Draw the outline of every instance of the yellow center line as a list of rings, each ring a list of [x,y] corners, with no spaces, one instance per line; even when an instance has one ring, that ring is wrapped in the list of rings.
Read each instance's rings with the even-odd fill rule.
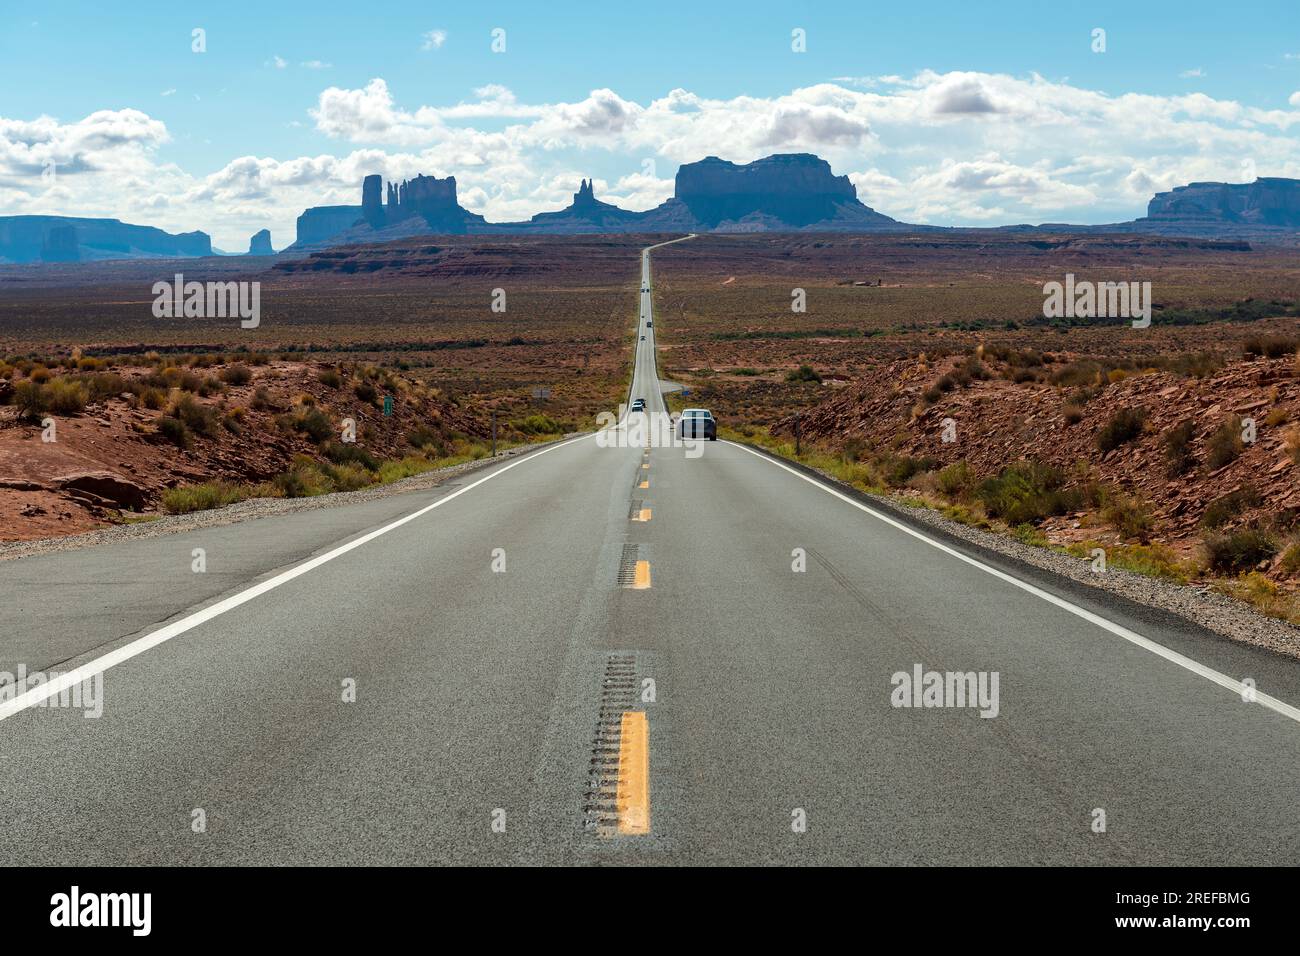
[[[619,833],[627,835],[644,835],[650,833],[648,720],[644,711],[625,711],[621,717],[618,777],[616,799]]]
[[[651,520],[651,508],[642,508],[637,515],[632,520],[643,522],[647,522]]]
[[[634,589],[649,589],[651,586],[651,573],[650,562],[646,560],[638,560],[635,567],[635,578],[633,586]]]
[[[638,487],[642,489],[646,489],[649,487],[649,483],[648,479],[641,481]]]
[[[642,469],[644,469],[648,470],[650,467],[649,463],[645,463],[642,465]]]

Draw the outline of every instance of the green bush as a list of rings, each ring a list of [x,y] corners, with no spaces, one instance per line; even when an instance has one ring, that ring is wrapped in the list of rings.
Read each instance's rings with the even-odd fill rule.
[[[192,432],[207,437],[215,436],[220,426],[220,416],[216,410],[201,403],[192,394],[183,394],[173,404],[169,412],[172,417],[181,421]]]
[[[513,427],[524,434],[531,436],[553,434],[564,434],[564,426],[543,414],[532,414],[520,421],[512,422]]]
[[[220,379],[228,385],[237,386],[245,385],[252,381],[253,373],[247,366],[240,364],[235,364],[222,369],[220,373]]]
[[[1147,505],[1138,499],[1119,493],[1109,493],[1101,510],[1101,517],[1115,528],[1127,539],[1137,539],[1144,544],[1148,542],[1155,523]]]
[[[1208,533],[1203,539],[1208,566],[1217,573],[1234,574],[1249,570],[1261,562],[1271,558],[1278,552],[1278,545],[1275,539],[1266,532],[1253,527],[1227,534]]]
[[[1099,449],[1103,452],[1108,452],[1138,437],[1141,433],[1146,417],[1145,409],[1122,409],[1116,412],[1099,431],[1097,441]]]
[[[379,462],[364,448],[352,443],[346,443],[339,441],[328,441],[323,448],[325,454],[333,463],[341,465],[348,464],[357,464],[372,472],[378,470]]]
[[[31,420],[39,420],[48,410],[48,402],[42,385],[34,381],[28,380],[19,383],[15,388],[13,403],[18,410],[21,417]]]
[[[961,460],[940,470],[937,475],[937,484],[940,491],[950,497],[961,497],[969,491],[974,482],[974,477],[965,460]]]
[[[1172,479],[1180,476],[1191,470],[1195,464],[1195,458],[1191,446],[1196,426],[1192,420],[1186,420],[1165,433],[1162,439],[1165,451],[1166,465],[1166,476]]]
[[[1035,461],[1016,462],[1004,469],[999,476],[982,481],[975,489],[975,497],[983,503],[988,514],[1014,526],[1026,523],[1036,523],[1047,517],[1078,510],[1082,503],[1081,493],[1076,490],[1064,488],[1064,477],[1059,470]]]
[[[1225,466],[1238,458],[1244,449],[1241,434],[1242,427],[1240,419],[1233,417],[1223,423],[1212,433],[1207,441],[1207,466],[1213,471]]]
[[[1261,495],[1253,485],[1243,485],[1241,488],[1215,499],[1206,507],[1201,523],[1204,528],[1217,529],[1227,524],[1246,510],[1259,505],[1261,501]]]
[[[238,486],[225,482],[218,481],[201,484],[165,489],[160,497],[162,506],[168,513],[181,514],[220,507],[244,499],[247,495],[246,491]]]
[[[803,382],[822,383],[822,377],[810,366],[805,364],[798,367],[798,369],[787,374],[786,379],[787,382]]]
[[[188,448],[191,444],[191,436],[189,430],[181,420],[166,414],[158,420],[157,428],[159,433],[180,448]]]

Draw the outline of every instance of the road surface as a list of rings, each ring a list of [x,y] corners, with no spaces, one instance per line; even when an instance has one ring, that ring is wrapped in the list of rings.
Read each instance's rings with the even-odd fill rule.
[[[611,447],[588,435],[453,480],[430,492],[0,563],[6,613],[0,667],[102,675],[102,716],[38,704],[41,686],[0,706],[0,864],[876,863],[895,864],[1293,864],[1300,861],[1300,664],[1208,636],[1187,623],[945,539],[737,444],[708,442],[696,458],[682,448]],[[894,707],[916,667],[998,679],[995,706]],[[661,411],[652,329],[637,344],[630,395]],[[1249,676],[1265,696],[1246,702],[1236,681]],[[652,314],[651,293],[640,293],[639,329]],[[207,572],[192,571],[193,548],[205,549]]]

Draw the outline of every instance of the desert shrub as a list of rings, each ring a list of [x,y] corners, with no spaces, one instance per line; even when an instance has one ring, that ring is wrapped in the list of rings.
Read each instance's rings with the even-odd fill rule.
[[[40,384],[44,384],[50,381],[53,377],[53,373],[43,365],[38,364],[30,368],[27,374],[30,381]]]
[[[30,420],[39,420],[48,409],[47,399],[42,385],[34,381],[28,380],[16,384],[13,399],[13,404],[18,410],[20,416]]]
[[[1209,502],[1200,521],[1204,528],[1219,529],[1250,508],[1258,506],[1262,500],[1259,492],[1253,485],[1244,485],[1240,488]]]
[[[407,433],[405,440],[412,447],[418,449],[431,448],[441,453],[443,446],[440,434],[424,425],[418,425]]]
[[[1294,574],[1300,570],[1300,543],[1292,543],[1284,552],[1280,564],[1280,570],[1287,574]]]
[[[930,386],[922,392],[922,397],[928,404],[933,404],[939,401],[943,394],[943,392],[937,384]]]
[[[253,377],[253,372],[244,364],[234,364],[222,369],[219,374],[221,381],[232,386],[241,386],[250,383]]]
[[[197,434],[208,437],[216,436],[219,425],[219,415],[216,410],[205,405],[189,394],[182,394],[172,405],[169,411],[170,416],[181,421],[188,429]]]
[[[131,390],[131,386],[122,376],[115,373],[97,373],[89,376],[81,380],[88,392],[90,402],[98,402],[120,395]]]
[[[322,384],[328,387],[337,389],[342,386],[343,380],[339,372],[333,369],[325,369],[318,373],[317,380]]]
[[[1105,496],[1105,502],[1101,511],[1101,517],[1109,523],[1127,539],[1136,539],[1144,543],[1148,541],[1155,522],[1148,506],[1142,500],[1120,493],[1110,493]]]
[[[314,442],[319,444],[329,438],[334,431],[328,416],[315,407],[302,407],[295,415],[292,422],[294,429],[305,434]]]
[[[786,379],[787,382],[803,382],[822,383],[822,377],[810,366],[805,364],[799,366],[799,368],[787,374]]]
[[[756,376],[760,374],[757,369],[750,367],[743,367],[739,368],[733,369],[733,374],[741,376]]]
[[[166,400],[166,396],[164,392],[159,389],[154,387],[141,385],[136,392],[139,398],[140,403],[143,407],[154,410],[163,408]]]
[[[172,514],[183,514],[220,507],[242,500],[248,495],[239,486],[225,482],[217,481],[201,484],[170,488],[163,491],[160,499],[163,509]]]
[[[1252,336],[1243,343],[1243,354],[1245,358],[1252,358],[1258,356],[1273,359],[1280,358],[1295,352],[1300,345],[1300,341],[1292,337],[1272,335],[1274,336]]]
[[[974,483],[974,477],[964,459],[943,468],[937,473],[936,480],[938,489],[944,494],[950,497],[961,497],[968,493]]]
[[[1213,471],[1225,466],[1238,458],[1244,449],[1241,437],[1241,421],[1234,417],[1219,426],[1207,439],[1207,466]]]
[[[1256,528],[1248,528],[1227,534],[1209,533],[1204,536],[1203,541],[1206,554],[1206,562],[1210,569],[1223,574],[1234,574],[1249,570],[1262,561],[1268,560],[1277,553],[1278,547],[1276,540],[1268,533]]]
[[[338,492],[357,490],[368,486],[374,482],[375,478],[372,471],[359,462],[353,461],[338,465],[326,464],[317,466],[327,483],[326,490]]]
[[[1084,415],[1083,409],[1079,406],[1074,404],[1065,404],[1062,409],[1062,415],[1065,422],[1070,425],[1077,424],[1083,419]]]
[[[545,415],[541,414],[532,414],[522,420],[511,423],[514,428],[526,435],[531,436],[553,434],[561,434],[565,431],[562,425]]]
[[[1064,488],[1064,477],[1058,469],[1035,461],[1022,461],[1006,467],[999,476],[987,479],[975,488],[975,497],[983,503],[988,514],[1014,526],[1025,523],[1036,523],[1047,517],[1077,510],[1082,500],[1079,491]]]
[[[1191,446],[1196,426],[1192,420],[1186,420],[1167,431],[1162,437],[1166,462],[1166,476],[1171,479],[1186,473],[1194,467],[1195,459]]]
[[[1138,408],[1125,408],[1117,411],[1099,430],[1097,438],[1098,447],[1103,452],[1108,452],[1138,437],[1141,433],[1146,417],[1145,409]]]
[[[203,397],[208,397],[224,392],[226,387],[220,379],[215,376],[209,376],[202,381],[197,393]]]
[[[258,386],[254,391],[253,397],[250,402],[250,407],[255,410],[264,411],[273,407],[269,391],[263,386]]]
[[[354,387],[354,394],[362,401],[368,403],[373,403],[378,397],[378,391],[370,381],[364,379],[357,382]]]
[[[902,486],[917,475],[934,470],[940,464],[936,459],[925,457],[917,458],[905,455],[886,456],[879,464],[884,478],[887,483],[894,486]]]
[[[354,443],[347,443],[339,441],[328,441],[323,448],[323,452],[330,461],[336,464],[358,464],[371,472],[379,470],[379,463],[370,452]]]
[[[157,429],[159,434],[180,448],[188,448],[192,442],[191,433],[183,421],[170,415],[165,415],[158,420]]]

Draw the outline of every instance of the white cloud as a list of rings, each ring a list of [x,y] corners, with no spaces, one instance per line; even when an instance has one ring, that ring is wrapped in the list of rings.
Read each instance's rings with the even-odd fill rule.
[[[168,97],[173,95],[178,91],[174,88],[170,88],[159,93],[161,97]]]
[[[1185,79],[1202,78],[1206,76],[1205,71],[1200,67],[1190,69],[1179,72],[1179,78]]]
[[[331,69],[333,64],[316,59],[312,60],[304,61],[299,64],[302,68],[316,70]]]
[[[942,224],[1114,220],[1140,215],[1152,193],[1194,180],[1246,181],[1257,175],[1300,176],[1300,90],[1280,109],[1265,109],[1200,93],[1115,95],[1037,76],[924,71],[911,77],[876,77],[868,84],[818,83],[779,95],[712,98],[682,88],[639,102],[613,89],[597,89],[574,101],[531,102],[498,83],[480,87],[465,100],[402,105],[382,77],[355,88],[328,86],[308,115],[315,129],[343,148],[340,155],[232,158],[212,175],[198,177],[158,160],[158,149],[169,137],[163,123],[137,110],[100,111],[77,121],[0,119],[0,214],[40,212],[115,216],[175,230],[205,229],[221,247],[236,248],[256,229],[269,225],[279,244],[292,241],[294,219],[306,206],[358,202],[360,179],[373,171],[395,180],[419,174],[456,175],[462,204],[492,220],[514,220],[566,205],[580,178],[595,175],[598,197],[630,209],[649,208],[671,195],[675,165],[713,155],[741,163],[776,152],[815,152],[855,183],[864,202],[901,219]],[[42,182],[39,173],[49,161],[57,164],[57,187]]]
[[[267,65],[282,70],[288,66],[287,61],[278,55],[273,55],[271,59],[267,63]]]
[[[426,51],[440,49],[445,43],[447,39],[447,31],[440,29],[436,29],[424,33],[421,38],[422,40],[421,49]]]

